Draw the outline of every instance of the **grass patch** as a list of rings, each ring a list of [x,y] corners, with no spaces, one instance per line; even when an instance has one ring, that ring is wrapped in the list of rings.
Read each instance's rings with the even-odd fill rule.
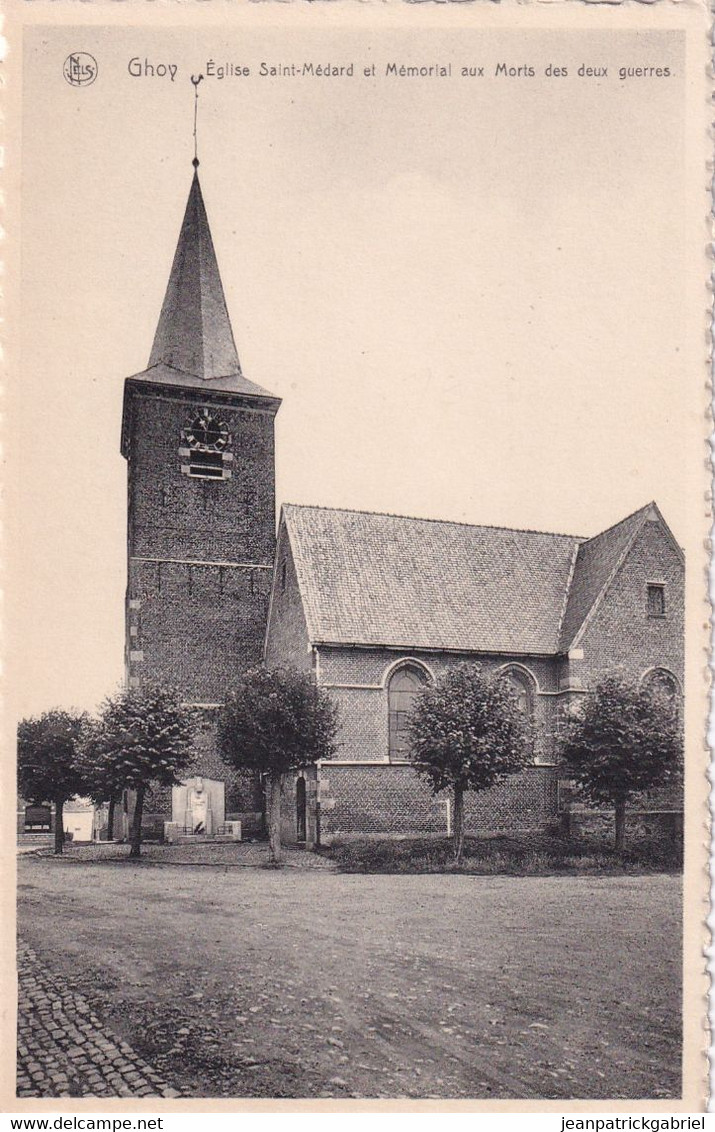
[[[319,852],[335,863],[342,873],[454,873],[484,875],[513,875],[530,876],[564,874],[610,875],[680,871],[682,861],[680,846],[660,840],[635,840],[621,853],[595,839],[569,838],[546,833],[465,838],[463,858],[459,865],[455,864],[451,840],[427,838],[337,841]]]

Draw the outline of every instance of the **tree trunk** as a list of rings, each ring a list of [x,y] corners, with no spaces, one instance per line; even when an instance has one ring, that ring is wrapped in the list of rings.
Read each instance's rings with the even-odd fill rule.
[[[139,858],[140,854],[141,838],[141,829],[143,810],[145,789],[144,785],[137,786],[135,804],[130,834],[130,843],[131,845],[129,857],[133,858]]]
[[[453,839],[453,849],[455,862],[458,864],[461,862],[464,842],[464,788],[462,783],[455,783],[454,788]]]
[[[63,853],[64,837],[63,812],[63,800],[55,801],[55,808],[54,853],[59,856]]]
[[[615,802],[615,851],[622,852],[625,845],[626,821],[626,798],[618,798]]]
[[[109,800],[108,814],[107,819],[107,842],[112,841],[114,837],[114,823],[116,799],[114,795],[112,795]]]
[[[268,804],[267,809],[269,841],[269,860],[273,863],[281,863],[281,810],[282,778],[280,773],[271,773],[267,781]]]

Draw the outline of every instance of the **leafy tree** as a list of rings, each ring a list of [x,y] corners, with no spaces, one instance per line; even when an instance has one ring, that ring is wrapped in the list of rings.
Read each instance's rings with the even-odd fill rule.
[[[610,675],[602,681],[584,705],[580,715],[571,722],[563,747],[565,765],[586,798],[595,803],[612,805],[615,811],[615,849],[621,851],[625,844],[627,805],[633,794],[675,781],[681,772],[682,740],[677,706],[656,691],[652,693],[616,675]]]
[[[278,862],[281,857],[281,808],[282,776],[331,756],[335,751],[335,738],[337,730],[337,708],[323,689],[318,688],[311,676],[292,669],[259,667],[247,672],[226,702],[219,722],[219,747],[223,760],[237,769],[264,772],[267,782],[267,812],[271,861]]]
[[[39,716],[22,720],[18,726],[18,786],[22,796],[33,803],[53,802],[55,807],[55,827],[54,850],[56,854],[62,854],[64,841],[63,804],[77,795],[84,793],[85,785],[78,763],[78,752],[87,718],[85,714],[76,715],[60,710],[51,710]]]
[[[97,806],[108,803],[107,831],[107,839],[112,841],[114,834],[114,822],[117,803],[121,800],[125,787],[125,782],[117,777],[117,768],[109,754],[112,744],[106,733],[102,719],[89,719],[85,726],[78,755],[78,761],[85,787],[85,792]]]
[[[410,758],[419,773],[428,780],[434,793],[452,790],[454,805],[453,835],[454,855],[457,862],[461,860],[464,841],[464,795],[467,790],[480,791],[493,786],[506,776],[517,771],[531,760],[529,727],[518,705],[516,692],[502,674],[486,675],[479,664],[465,663],[449,670],[432,685],[426,687],[418,694],[408,725],[410,740]]]
[[[154,684],[147,684],[140,688],[125,690],[104,701],[97,724],[90,729],[85,758],[90,757],[95,761],[95,783],[103,784],[106,792],[116,796],[124,789],[133,789],[136,797],[130,832],[130,857],[140,857],[141,826],[146,792],[151,783],[174,785],[180,781],[177,775],[190,762],[196,723],[195,713],[183,705],[177,690]]]

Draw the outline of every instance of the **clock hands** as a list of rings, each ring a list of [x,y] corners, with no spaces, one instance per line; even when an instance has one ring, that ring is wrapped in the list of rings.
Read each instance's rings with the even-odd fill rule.
[[[186,438],[191,447],[203,448],[209,450],[222,450],[229,442],[230,436],[226,425],[210,415],[209,411],[204,408],[185,431]]]

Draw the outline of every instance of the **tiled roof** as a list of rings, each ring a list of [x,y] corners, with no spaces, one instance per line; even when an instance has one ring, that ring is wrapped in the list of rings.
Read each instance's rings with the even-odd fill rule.
[[[589,540],[571,536],[325,508],[285,505],[283,515],[295,562],[310,637],[313,642],[525,654],[567,653],[642,525],[649,519],[664,522],[656,506],[651,503]]]
[[[577,635],[585,620],[638,530],[651,513],[661,518],[653,504],[649,504],[603,532],[580,544],[560,635],[560,651],[567,651]]]
[[[323,508],[287,505],[282,509],[295,563],[311,641],[364,645],[379,644],[415,648],[550,654],[557,652],[561,619],[574,558],[580,539],[569,536]]]

